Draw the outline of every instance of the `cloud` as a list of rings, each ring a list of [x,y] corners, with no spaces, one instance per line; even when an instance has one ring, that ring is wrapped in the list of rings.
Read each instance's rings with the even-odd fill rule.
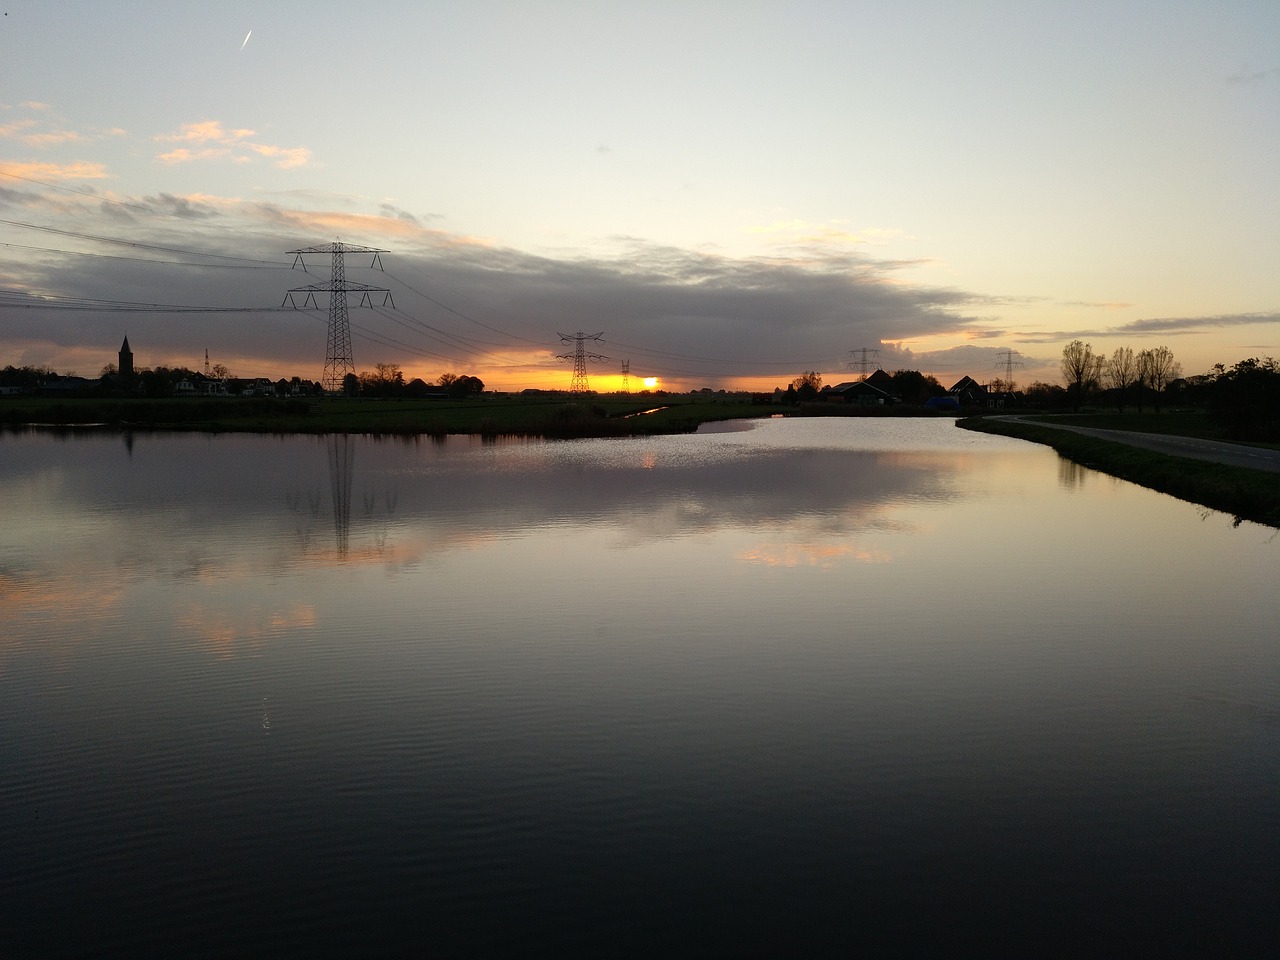
[[[287,251],[341,237],[344,242],[387,248],[381,259],[387,272],[369,271],[368,258],[348,257],[347,279],[392,290],[395,309],[368,309],[350,300],[357,368],[388,360],[435,377],[442,370],[465,370],[508,390],[568,379],[559,332],[603,330],[599,353],[629,364],[634,377],[656,375],[671,387],[721,386],[750,377],[784,384],[804,370],[818,370],[834,381],[849,368],[850,351],[878,345],[967,340],[983,341],[915,354],[897,347],[884,353],[885,364],[981,375],[995,368],[997,351],[1006,344],[969,310],[1001,299],[968,291],[920,286],[892,277],[896,267],[847,250],[824,257],[736,258],[618,237],[600,255],[537,255],[426,226],[423,220],[389,204],[363,209],[352,198],[296,197],[323,208],[202,195],[161,195],[142,198],[45,198],[49,216],[60,215],[77,235],[115,237],[135,243],[104,248],[66,240],[66,253],[0,263],[0,286],[66,298],[65,303],[170,304],[175,310],[55,309],[6,311],[0,337],[57,366],[56,356],[87,348],[113,351],[126,327],[142,365],[197,363],[205,347],[242,375],[316,375],[323,363],[326,310],[279,310],[287,291],[328,277],[328,262],[306,263],[309,273],[293,270]]]
[[[220,121],[212,120],[183,124],[178,133],[156,135],[154,139],[159,142],[216,143],[229,144],[243,140],[254,135],[254,131],[249,129],[226,130]]]
[[[1116,329],[1116,333],[1180,333],[1222,328],[1280,322],[1280,311],[1271,313],[1251,313],[1172,318],[1152,318],[1139,320],[1123,325]]]
[[[23,131],[35,126],[36,122],[30,119],[19,119],[6,124],[0,124],[0,138],[15,138]]]
[[[109,177],[104,164],[98,162],[78,161],[67,163],[52,163],[29,161],[10,161],[0,160],[0,173],[20,179],[51,181],[102,179]]]
[[[311,151],[305,147],[285,148],[260,144],[247,144],[248,148],[261,155],[275,159],[277,166],[283,169],[290,169],[306,165],[311,159]]]
[[[1128,302],[1108,301],[1060,301],[1060,305],[1068,307],[1078,308],[1112,310],[1123,310],[1132,308],[1136,305]]]
[[[1082,329],[1040,331],[1016,334],[1018,340],[1030,343],[1048,343],[1079,339],[1131,336],[1196,334],[1211,330],[1274,323],[1280,323],[1280,312],[1265,312],[1166,318],[1146,318],[1111,327],[1101,327]]]
[[[254,141],[255,131],[247,128],[228,128],[215,119],[181,125],[177,133],[159,134],[153,138],[156,142],[188,144],[159,154],[155,158],[166,165],[182,164],[197,161],[226,160],[239,164],[250,163],[254,154],[273,160],[275,165],[282,169],[291,169],[307,165],[313,156],[307,147],[283,147]]]
[[[1229,75],[1225,81],[1230,85],[1255,85],[1263,83],[1272,78],[1280,78],[1280,66],[1272,68],[1254,71],[1248,70],[1242,71]]]
[[[34,147],[43,148],[59,145],[65,143],[75,143],[82,142],[87,138],[74,131],[60,130],[34,134],[21,137],[22,142]]]

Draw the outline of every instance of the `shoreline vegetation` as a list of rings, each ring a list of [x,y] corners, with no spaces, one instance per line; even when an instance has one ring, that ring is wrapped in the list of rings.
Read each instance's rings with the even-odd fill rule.
[[[0,401],[0,429],[89,429],[144,432],[178,431],[330,434],[335,433],[443,437],[451,434],[558,439],[637,436],[695,431],[702,422],[767,416],[779,411],[745,397],[655,396],[497,396],[462,399],[278,398],[87,399],[29,399]]]
[[[1247,520],[1280,529],[1280,481],[1274,473],[1172,456],[1047,426],[1041,426],[1028,419],[1013,420],[986,416],[971,416],[956,420],[959,428],[1017,438],[1049,446],[1066,459],[1159,492],[1231,515],[1236,525]],[[1087,414],[1054,418],[1056,423],[1219,440],[1227,439],[1213,420],[1198,411],[1136,414]]]
[[[748,396],[652,395],[572,397],[562,396],[490,396],[459,400],[222,398],[142,399],[10,399],[0,402],[0,429],[103,430],[138,433],[175,431],[393,435],[443,437],[451,434],[558,439],[625,437],[692,432],[705,422],[777,416],[951,416],[911,407],[865,407],[820,403],[785,406],[760,402]],[[978,415],[956,419],[957,427],[1022,439],[1049,446],[1067,459],[1172,496],[1232,515],[1237,523],[1246,519],[1280,529],[1280,486],[1274,474],[1169,456],[1020,420]],[[1096,413],[1054,418],[1061,423],[1226,440],[1218,424],[1200,411],[1163,413],[1125,414]]]

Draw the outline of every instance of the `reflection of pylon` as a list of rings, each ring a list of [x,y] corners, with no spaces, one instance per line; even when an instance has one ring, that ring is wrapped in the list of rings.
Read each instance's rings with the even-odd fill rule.
[[[562,341],[575,343],[575,351],[573,355],[568,354],[558,355],[558,359],[567,360],[573,359],[574,365],[574,370],[570,388],[570,392],[577,393],[587,393],[589,389],[586,371],[586,364],[588,360],[599,361],[609,360],[607,356],[586,352],[584,346],[587,340],[599,341],[602,337],[602,332],[590,335],[579,332],[575,335],[560,334]]]
[[[345,375],[354,373],[348,307],[346,293],[361,292],[360,306],[373,306],[370,293],[379,292],[384,294],[383,305],[394,307],[389,290],[345,280],[344,252],[373,254],[371,265],[381,269],[380,254],[383,250],[334,242],[313,247],[289,251],[295,255],[294,266],[302,265],[305,271],[304,254],[331,253],[331,277],[329,281],[292,289],[287,292],[285,302],[297,307],[293,294],[306,293],[302,307],[319,307],[314,294],[321,292],[329,292],[328,337],[322,387],[329,392],[342,391]]]
[[[336,547],[339,558],[346,559],[349,551],[351,488],[354,460],[354,438],[347,434],[332,434],[329,443],[329,458],[331,489],[335,528]]]
[[[625,360],[622,364],[623,392],[625,393],[629,393],[629,360]]]

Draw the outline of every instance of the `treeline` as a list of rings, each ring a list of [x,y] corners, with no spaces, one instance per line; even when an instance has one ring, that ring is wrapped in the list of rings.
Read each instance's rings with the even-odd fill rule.
[[[1134,352],[1130,347],[1117,348],[1108,358],[1094,353],[1090,344],[1077,340],[1064,347],[1061,366],[1065,386],[1035,383],[1025,393],[1029,405],[1077,409],[1091,402],[1114,407],[1122,414],[1128,405],[1142,412],[1148,404],[1158,412],[1164,404],[1202,408],[1220,423],[1225,433],[1237,439],[1264,442],[1280,442],[1280,362],[1271,357],[1244,359],[1229,367],[1220,362],[1204,375],[1183,376],[1181,366],[1167,346]]]
[[[402,398],[417,399],[442,396],[458,399],[479,395],[485,388],[485,384],[479,377],[446,372],[430,385],[420,378],[414,378],[406,382],[403,372],[397,363],[377,363],[373,371],[365,371],[358,374],[348,374],[344,379],[344,393],[348,396],[376,398]]]
[[[897,400],[907,404],[923,405],[930,398],[946,395],[947,390],[934,376],[914,370],[899,370],[891,374],[879,371],[873,376],[888,378],[883,381],[885,391]],[[822,375],[815,371],[807,371],[792,381],[782,393],[784,402],[806,402],[818,399],[822,393],[823,381]]]
[[[1181,366],[1167,345],[1135,352],[1129,347],[1118,347],[1109,358],[1094,353],[1091,345],[1075,339],[1062,350],[1061,370],[1071,405],[1076,410],[1092,395],[1105,388],[1122,413],[1127,401],[1134,402],[1142,411],[1144,399],[1150,399],[1157,411],[1165,394],[1173,383],[1181,378]]]

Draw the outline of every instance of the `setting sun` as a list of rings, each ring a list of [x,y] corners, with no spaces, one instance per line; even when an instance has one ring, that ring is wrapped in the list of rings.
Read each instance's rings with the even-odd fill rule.
[[[658,383],[658,377],[647,377],[643,379],[644,387],[650,389],[656,387]]]

